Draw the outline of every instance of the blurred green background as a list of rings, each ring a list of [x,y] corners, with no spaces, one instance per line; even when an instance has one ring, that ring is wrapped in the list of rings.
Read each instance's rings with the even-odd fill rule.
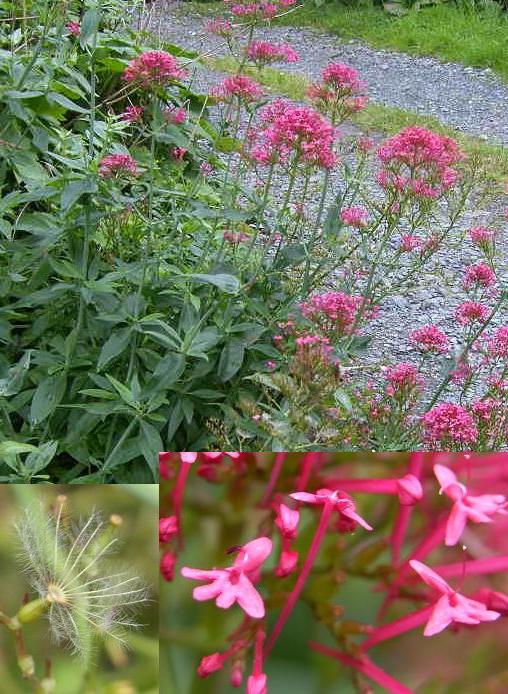
[[[145,580],[150,587],[150,601],[142,605],[137,618],[141,628],[130,632],[127,638],[129,650],[125,652],[119,647],[107,651],[103,647],[94,654],[94,672],[92,677],[87,677],[79,658],[50,643],[46,619],[41,619],[25,627],[25,637],[28,652],[34,656],[40,677],[45,658],[51,658],[57,686],[55,694],[154,694],[159,691],[158,652],[158,485],[120,485],[64,486],[0,485],[0,609],[12,617],[20,607],[24,594],[29,588],[27,580],[20,570],[16,558],[19,543],[13,523],[26,508],[41,501],[49,507],[59,493],[68,496],[67,508],[74,518],[85,517],[95,510],[107,517],[112,514],[119,514],[123,519],[117,535],[120,540],[117,558],[133,572]],[[18,674],[11,636],[4,626],[0,624],[0,694],[18,694],[34,691]]]
[[[192,589],[199,583],[181,577],[178,570],[184,565],[203,569],[231,564],[231,557],[225,554],[225,548],[253,539],[267,512],[251,508],[250,496],[257,499],[266,482],[250,480],[248,492],[236,487],[233,500],[225,500],[224,485],[213,485],[193,474],[189,479],[185,493],[184,514],[185,546],[177,565],[174,581],[161,586],[161,621],[160,662],[161,694],[233,694],[239,691],[230,685],[228,666],[203,680],[197,676],[196,669],[202,656],[228,648],[227,636],[242,622],[243,613],[237,604],[227,610],[218,609],[212,601],[198,603],[192,599]],[[433,638],[422,637],[423,627],[372,649],[371,658],[388,673],[419,694],[506,694],[508,690],[508,618],[497,622],[453,633],[451,628]],[[318,624],[307,604],[300,599],[265,666],[269,694],[356,694],[360,691],[379,693],[387,691],[365,680],[372,687],[369,691],[356,689],[351,669],[309,649],[307,641],[314,640],[336,647],[327,629]],[[368,624],[374,621],[383,595],[372,590],[375,581],[356,576],[349,576],[330,598],[332,602],[344,607],[344,618]],[[353,464],[358,477],[368,474],[380,477],[407,465],[407,454],[344,454],[332,454],[338,464]],[[358,494],[359,512],[379,530],[377,507],[380,500]],[[309,539],[316,526],[316,518],[307,509],[301,516],[300,539]],[[385,620],[390,621],[417,608],[404,601],[398,601]],[[375,533],[366,535],[357,532],[346,539],[348,545],[374,540]],[[168,510],[169,483],[162,483],[161,488],[161,514]],[[454,560],[445,549],[443,556],[432,554],[428,564]],[[508,590],[508,577],[498,576],[493,582],[498,590]],[[277,549],[263,567],[267,572],[274,567]],[[269,608],[268,633],[279,608]],[[380,561],[390,563],[389,554],[380,556]],[[265,578],[259,590],[266,596],[265,585]],[[319,595],[320,587],[315,584],[311,590]],[[246,677],[252,662],[247,661]]]

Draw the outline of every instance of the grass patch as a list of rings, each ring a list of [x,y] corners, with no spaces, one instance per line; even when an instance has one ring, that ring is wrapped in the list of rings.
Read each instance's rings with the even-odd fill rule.
[[[508,178],[508,148],[487,143],[479,138],[472,137],[444,125],[434,117],[420,115],[413,112],[373,103],[369,103],[365,109],[354,116],[351,121],[363,131],[391,136],[405,127],[415,125],[428,128],[438,133],[452,137],[458,141],[464,151],[470,156],[477,156],[489,179],[502,182]],[[306,89],[310,82],[301,74],[289,73],[271,68],[260,70],[246,68],[246,72],[263,84],[268,91],[297,100],[304,100]],[[225,72],[235,72],[239,63],[231,57],[208,59],[207,64],[210,68]]]
[[[368,6],[346,6],[335,0],[317,8],[310,3],[278,19],[276,23],[297,26],[311,26],[336,34],[345,39],[359,39],[374,47],[392,49],[415,55],[434,56],[444,61],[450,61],[477,67],[490,68],[504,80],[508,82],[508,12],[503,12],[496,2],[486,2],[481,9],[466,5],[444,4],[411,11],[402,16],[391,15],[378,7]],[[222,3],[210,3],[192,2],[189,7],[195,12],[208,15],[220,13]]]

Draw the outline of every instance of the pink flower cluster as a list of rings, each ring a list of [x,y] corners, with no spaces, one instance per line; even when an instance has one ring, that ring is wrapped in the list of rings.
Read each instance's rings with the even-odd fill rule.
[[[231,35],[233,28],[231,21],[220,18],[215,18],[208,20],[205,24],[206,30],[210,33],[223,37],[227,37]]]
[[[358,71],[347,65],[339,63],[332,63],[325,67],[321,72],[322,82],[311,84],[306,91],[307,95],[322,111],[331,112],[334,119],[338,117],[344,118],[366,107],[367,97],[361,94],[366,85],[360,81]]]
[[[304,316],[319,325],[341,335],[347,335],[352,333],[356,328],[357,317],[364,301],[363,297],[350,295],[343,292],[327,292],[312,297],[307,301],[300,304],[301,311]],[[372,317],[374,313],[373,309],[369,309],[366,313],[368,317]]]
[[[262,66],[278,62],[294,63],[299,61],[299,55],[292,47],[287,44],[282,43],[278,44],[274,44],[266,41],[253,41],[247,46],[246,54],[250,61],[261,67]]]
[[[180,68],[175,58],[170,54],[164,51],[155,50],[143,53],[139,56],[130,61],[123,74],[122,79],[129,83],[134,83],[143,88],[149,88],[153,86],[163,86],[180,79],[185,76],[185,71]]]
[[[79,23],[75,21],[69,21],[66,25],[66,27],[71,34],[76,37],[80,36],[81,31],[81,27]]]
[[[203,657],[196,671],[205,678],[229,664],[231,685],[238,687],[246,680],[247,694],[266,694],[268,685],[265,664],[300,598],[310,603],[314,616],[346,650],[342,652],[311,641],[308,646],[354,670],[392,694],[409,694],[409,690],[371,660],[370,649],[423,626],[423,637],[434,637],[448,628],[476,627],[508,616],[508,595],[501,592],[508,567],[507,552],[488,556],[500,541],[504,549],[508,514],[506,467],[507,454],[480,456],[417,452],[409,454],[397,477],[348,477],[348,472],[362,466],[361,456],[347,461],[318,451],[299,454],[181,453],[181,465],[187,475],[194,462],[212,457],[226,471],[226,455],[245,459],[246,465],[229,468],[232,474],[220,478],[226,494],[207,497],[205,488],[190,497],[198,515],[204,506],[218,524],[230,522],[232,493],[242,488],[242,514],[249,529],[258,528],[254,539],[225,551],[236,558],[224,568],[197,569],[184,565],[179,574],[202,584],[192,589],[197,602],[213,600],[220,609],[240,607],[245,617],[229,634],[223,633],[226,649]],[[372,617],[372,624],[344,619],[337,587],[351,581],[353,586],[357,575],[374,578],[373,590],[386,593],[379,618]],[[160,518],[159,530],[161,544],[174,540],[179,526],[170,504],[169,514]],[[385,503],[365,505],[376,522],[373,526],[363,517],[358,500],[349,494],[387,497]],[[416,604],[391,621],[381,617],[394,601]],[[426,557],[452,553],[456,561],[427,566]],[[312,536],[298,537],[302,515],[309,514]],[[379,556],[389,549],[393,571],[379,570]],[[396,458],[377,455],[375,469],[383,465],[392,471]],[[163,576],[173,571],[176,559],[161,561]],[[456,409],[453,437],[465,429]],[[489,573],[500,579],[495,591],[489,587]],[[358,534],[351,554],[346,534]],[[483,530],[476,544],[470,537],[479,524]],[[362,542],[364,530],[373,533],[372,542]],[[248,654],[253,662],[250,676],[245,676]],[[167,510],[167,500],[163,482],[161,504]],[[467,580],[474,578],[475,592],[468,592]],[[178,479],[169,500],[177,498]],[[278,611],[273,620],[266,620],[269,611]],[[372,470],[372,455],[363,467]],[[459,547],[465,539],[473,549]],[[161,453],[174,460],[179,454]],[[487,581],[478,589],[478,579]],[[461,588],[453,587],[454,578]]]
[[[411,193],[418,197],[435,199],[457,182],[460,173],[453,167],[464,157],[454,140],[420,127],[408,127],[386,141],[378,150],[378,156],[385,168],[381,173],[378,179],[382,186],[396,191]]]
[[[391,397],[400,396],[405,399],[413,395],[421,390],[424,383],[423,377],[419,374],[418,370],[413,364],[402,362],[390,367],[386,371],[386,376],[388,383],[386,390],[386,394]]]
[[[450,348],[450,342],[445,333],[433,324],[428,324],[412,331],[409,336],[410,343],[419,351],[423,353],[444,354],[448,352]]]
[[[340,213],[340,218],[346,225],[358,228],[363,228],[367,226],[369,214],[365,208],[360,206],[351,206],[353,207],[343,208]]]
[[[466,289],[474,289],[480,287],[486,289],[495,286],[497,281],[495,272],[486,263],[483,262],[467,267],[464,278],[463,284]]]
[[[109,178],[118,175],[126,175],[137,176],[139,173],[137,163],[130,154],[113,154],[105,156],[100,162],[98,170],[99,174],[102,178]]]
[[[473,418],[462,406],[448,401],[435,406],[422,416],[425,440],[431,447],[437,447],[443,450],[448,450],[449,445],[452,451],[456,444],[463,445],[472,445],[476,442],[478,435],[478,430]]]
[[[489,358],[496,359],[508,360],[508,325],[498,327],[495,331],[486,341],[486,350]]]
[[[329,169],[336,163],[337,158],[333,148],[337,135],[336,130],[326,118],[310,107],[297,105],[285,100],[279,99],[264,106],[260,111],[260,125],[253,131],[252,138],[253,142],[250,153],[253,160],[262,164],[291,162],[296,164]]]
[[[143,116],[145,108],[141,106],[134,106],[132,105],[125,108],[123,112],[120,115],[120,119],[127,122],[137,122],[141,120]]]
[[[477,301],[465,301],[455,310],[455,316],[458,322],[462,325],[470,325],[474,323],[484,323],[489,317],[491,312],[488,306]]]
[[[210,95],[221,101],[230,101],[234,99],[244,103],[248,103],[257,100],[265,94],[259,83],[247,76],[243,75],[234,75],[226,78],[217,86],[210,90]]]

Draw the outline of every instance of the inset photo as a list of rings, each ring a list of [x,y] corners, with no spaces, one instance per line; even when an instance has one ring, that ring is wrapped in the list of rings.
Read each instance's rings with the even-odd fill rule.
[[[506,694],[508,678],[508,453],[340,453],[315,451],[311,453],[169,452],[161,454],[159,542],[161,546],[160,673],[162,694],[365,694]]]
[[[156,531],[158,500],[158,485],[48,486],[0,485],[0,691],[10,694],[152,694],[158,693],[158,588]]]

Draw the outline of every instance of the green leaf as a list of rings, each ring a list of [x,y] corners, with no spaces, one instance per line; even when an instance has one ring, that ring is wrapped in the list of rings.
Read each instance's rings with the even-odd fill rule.
[[[206,356],[205,352],[213,347],[221,340],[222,336],[215,327],[209,327],[200,332],[193,338],[189,347],[185,352],[190,356]]]
[[[238,278],[232,275],[220,273],[216,274],[208,274],[196,273],[185,276],[199,282],[209,284],[211,284],[228,294],[237,294],[240,289],[240,282]]]
[[[58,104],[66,109],[74,112],[83,113],[88,113],[88,109],[78,105],[67,97],[57,92],[49,92],[48,97],[47,97],[50,102]]]
[[[230,340],[224,347],[221,353],[218,366],[218,376],[221,381],[225,382],[231,379],[239,370],[243,364],[245,349],[243,343],[238,340]]]
[[[136,403],[135,397],[129,388],[110,375],[106,373],[106,377],[116,391],[120,396],[123,401],[129,405],[134,406]]]
[[[8,370],[8,374],[5,379],[0,379],[0,396],[6,397],[18,394],[22,387],[26,373],[30,365],[31,351],[27,351],[21,358],[19,362]]]
[[[30,412],[30,420],[33,425],[37,425],[46,419],[56,408],[61,401],[65,393],[67,380],[65,374],[57,374],[47,377],[41,381],[35,391],[32,401]]]
[[[3,458],[6,456],[10,456],[19,454],[23,453],[27,453],[36,452],[37,448],[33,445],[11,441],[2,441],[0,444],[0,461],[4,462]]]
[[[61,196],[61,207],[63,211],[67,211],[83,194],[96,192],[97,188],[95,181],[88,179],[83,179],[70,182],[63,190]]]
[[[30,477],[34,476],[43,469],[51,462],[55,455],[58,447],[58,441],[49,441],[51,442],[42,443],[36,451],[30,453],[25,460],[22,466],[22,471]]]
[[[175,353],[171,353],[159,361],[153,374],[147,386],[147,390],[156,391],[166,389],[173,385],[179,379],[185,368],[185,355]]]
[[[101,14],[98,8],[92,8],[86,11],[81,22],[81,27],[79,39],[81,47],[91,43],[95,43],[97,34],[99,27],[101,18]]]
[[[154,426],[142,420],[140,423],[139,441],[140,451],[151,469],[154,479],[157,479],[158,461],[158,455],[164,448],[159,432]]]
[[[98,359],[97,370],[100,371],[113,359],[122,353],[130,343],[131,333],[131,327],[127,327],[112,333],[109,338],[103,346]]]

